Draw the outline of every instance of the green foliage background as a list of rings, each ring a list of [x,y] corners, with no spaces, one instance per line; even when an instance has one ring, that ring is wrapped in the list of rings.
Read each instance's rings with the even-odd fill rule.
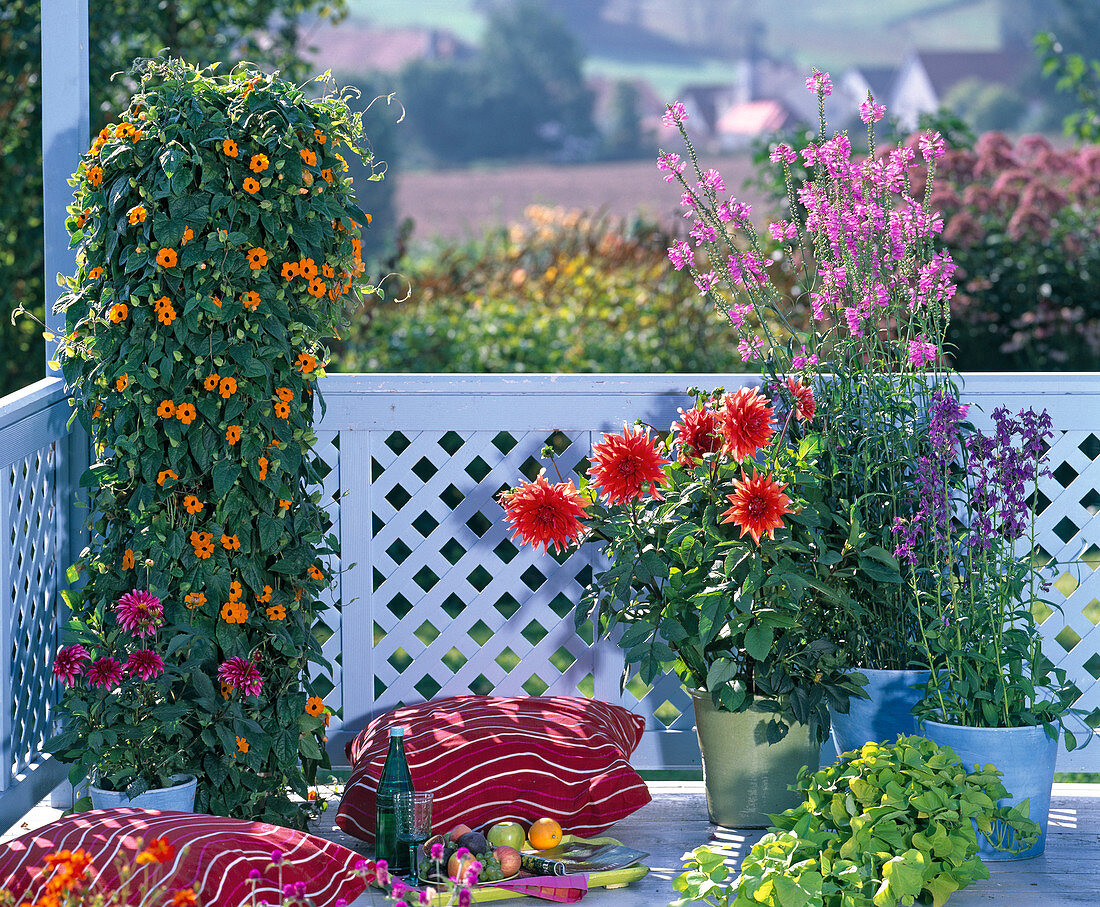
[[[307,12],[336,20],[346,14],[346,0],[178,0],[164,4],[135,0],[92,0],[88,3],[91,128],[94,135],[115,112],[122,109],[134,83],[127,79],[112,80],[112,74],[128,70],[134,57],[150,57],[163,50],[203,65],[218,61],[230,63],[245,59],[279,69],[292,81],[305,78],[306,68],[298,54],[297,24]],[[0,249],[0,397],[44,376],[45,358],[40,325],[25,315],[12,326],[12,313],[21,305],[43,321],[45,289],[42,232],[42,209],[40,3],[36,0],[4,0],[0,7],[0,168],[6,195]]]
[[[316,633],[320,593],[331,578],[322,558],[338,549],[318,487],[328,468],[312,451],[315,378],[328,353],[320,343],[344,324],[344,295],[362,269],[357,221],[364,223],[337,155],[365,154],[360,122],[339,95],[311,101],[295,86],[240,66],[231,77],[214,78],[177,62],[148,61],[135,69],[142,82],[118,129],[81,161],[72,211],[87,213],[84,225],[69,219],[80,267],[63,296],[67,336],[62,348],[62,368],[98,457],[81,482],[91,489],[92,539],[78,564],[87,581],[73,601],[73,630],[78,640],[113,621],[111,607],[130,588],[147,588],[163,600],[168,654],[180,679],[171,699],[185,707],[173,734],[187,769],[200,777],[197,810],[302,825],[304,807],[287,799],[288,788],[305,798],[307,780],[323,764],[324,717],[306,712],[307,696],[331,689],[308,681],[311,665],[327,668]],[[234,655],[253,661],[265,680],[260,697],[216,688],[217,667]],[[75,740],[65,756],[93,766],[97,749]],[[246,616],[228,620],[235,582]],[[67,691],[62,710],[80,707],[80,690]],[[210,556],[200,556],[196,533],[209,533]],[[189,494],[203,504],[197,512],[184,500]],[[104,748],[117,729],[104,728]],[[200,592],[202,603],[184,600]]]

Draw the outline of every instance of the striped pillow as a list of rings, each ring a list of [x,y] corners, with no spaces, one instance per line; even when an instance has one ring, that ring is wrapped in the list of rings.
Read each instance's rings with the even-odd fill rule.
[[[108,892],[119,888],[118,862],[132,868],[140,846],[160,837],[172,844],[175,854],[162,865],[151,864],[143,873],[158,883],[141,904],[166,904],[175,891],[198,884],[197,900],[201,907],[239,907],[264,900],[282,904],[278,870],[269,868],[273,851],[282,851],[282,884],[304,883],[306,896],[318,907],[333,907],[338,898],[350,902],[366,888],[364,881],[352,875],[356,864],[364,858],[350,850],[306,833],[268,824],[198,814],[126,808],[118,808],[74,814],[0,846],[0,887],[11,891],[17,904],[41,899],[46,883],[39,871],[48,855],[59,851],[84,849],[92,860],[86,875],[90,890]],[[259,870],[262,878],[255,884],[247,878],[251,869]]]
[[[375,838],[376,790],[388,749],[388,729],[396,724],[405,728],[405,748],[415,790],[434,792],[433,832],[445,832],[462,823],[475,829],[509,819],[526,825],[543,816],[556,819],[567,833],[584,836],[597,834],[650,801],[648,787],[627,761],[641,739],[645,719],[618,706],[584,698],[562,697],[508,697],[458,696],[394,710],[373,720],[346,748],[353,771],[336,816],[337,825],[347,833],[372,843]]]

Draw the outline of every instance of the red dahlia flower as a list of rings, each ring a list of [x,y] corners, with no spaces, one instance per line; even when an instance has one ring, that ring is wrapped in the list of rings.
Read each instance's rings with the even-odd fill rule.
[[[659,497],[654,487],[668,482],[663,467],[669,462],[659,453],[655,440],[650,437],[649,429],[633,428],[624,425],[622,434],[609,434],[593,447],[592,461],[588,471],[595,485],[600,488],[612,504],[624,503],[643,497],[645,485],[650,485],[650,494]]]
[[[123,681],[123,670],[121,665],[115,658],[103,657],[94,662],[87,670],[86,675],[90,687],[102,687],[107,690],[118,686]]]
[[[74,686],[77,678],[83,674],[85,663],[91,659],[91,655],[84,646],[77,644],[58,649],[52,668],[52,672],[55,678],[68,687]]]
[[[240,689],[248,695],[259,696],[263,687],[263,678],[253,664],[244,658],[237,655],[226,660],[220,667],[217,674],[218,680],[236,689]]]
[[[691,466],[693,462],[708,454],[720,452],[724,442],[719,415],[715,410],[708,408],[699,409],[693,408],[686,412],[680,408],[681,422],[672,424],[671,429],[676,432],[675,442],[678,449],[678,462],[685,466]]]
[[[137,650],[130,655],[124,667],[125,671],[132,676],[146,681],[151,680],[163,673],[164,669],[164,662],[158,654],[151,650]]]
[[[751,457],[770,440],[774,432],[773,424],[774,412],[769,400],[760,394],[756,388],[742,387],[733,394],[724,395],[719,413],[726,451],[735,459],[739,460]]]
[[[734,481],[735,494],[727,495],[733,506],[722,514],[722,523],[733,523],[741,527],[741,536],[751,535],[755,543],[759,544],[762,535],[766,533],[770,539],[774,539],[774,530],[783,526],[782,516],[790,512],[790,499],[783,492],[787,484],[777,482],[769,475],[758,475],[754,469],[752,478],[745,478],[742,472],[742,479]]]
[[[804,383],[800,378],[788,377],[786,383],[788,389],[794,397],[795,414],[798,419],[804,421],[812,421],[816,410],[816,403],[812,386]]]
[[[163,621],[163,609],[160,599],[146,591],[136,589],[122,595],[115,606],[115,613],[120,626],[136,637],[155,634],[157,628]]]
[[[506,518],[513,529],[513,538],[519,538],[522,544],[541,545],[546,551],[552,543],[560,551],[581,539],[586,529],[580,521],[585,515],[585,501],[571,482],[552,484],[541,473],[534,482],[523,483],[515,489],[500,496],[500,502],[506,512]]]

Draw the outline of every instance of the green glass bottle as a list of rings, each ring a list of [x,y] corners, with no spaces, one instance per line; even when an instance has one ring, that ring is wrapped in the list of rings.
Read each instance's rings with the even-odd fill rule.
[[[393,799],[396,794],[413,792],[413,786],[404,748],[404,728],[393,726],[390,730],[389,749],[378,786],[376,812],[376,831],[377,835],[375,851],[376,859],[387,861],[391,874],[404,875],[411,871],[408,848],[399,847],[397,842],[396,813]]]

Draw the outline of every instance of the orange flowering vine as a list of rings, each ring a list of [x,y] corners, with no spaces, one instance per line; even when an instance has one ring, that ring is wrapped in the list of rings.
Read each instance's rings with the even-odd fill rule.
[[[222,143],[222,147],[223,153],[227,156],[235,158],[238,156],[238,147],[235,141],[226,138]]]
[[[281,401],[285,403],[291,403],[294,399],[294,391],[286,387],[278,387],[276,390],[276,394]]]
[[[173,417],[176,411],[174,403],[171,399],[166,399],[161,401],[157,408],[156,413],[160,418],[168,419]]]
[[[233,580],[230,585],[229,597],[231,601],[239,601],[243,594],[243,588],[240,582],[236,580]]]
[[[195,609],[200,608],[205,604],[207,599],[205,593],[199,592],[188,592],[184,598],[184,604],[189,609]]]
[[[263,591],[261,595],[257,595],[256,598],[257,602],[262,603],[266,603],[270,602],[272,598],[273,590],[270,585],[265,584],[263,587]]]
[[[292,501],[288,499],[279,499],[279,506],[283,511],[287,511],[291,508]]]
[[[194,232],[190,226],[186,226],[184,230],[181,242],[181,245],[185,245],[194,238]]]
[[[236,379],[232,377],[226,376],[221,378],[219,385],[219,395],[225,399],[228,399],[237,391],[238,387]]]
[[[171,469],[166,469],[158,472],[157,481],[158,485],[163,486],[168,479],[178,479],[177,473]]]
[[[324,295],[327,288],[326,283],[317,277],[310,280],[308,287],[308,293],[312,296],[319,298]]]
[[[302,277],[308,280],[314,278],[317,274],[317,268],[313,258],[304,258],[299,261],[299,272]]]
[[[298,262],[289,261],[282,264],[281,275],[283,279],[288,281],[300,275],[300,267]]]
[[[222,547],[226,549],[226,550],[235,551],[240,549],[240,542],[238,537],[236,534],[230,535],[223,533],[220,540]]]
[[[139,204],[128,210],[128,221],[130,225],[136,225],[145,222],[147,213],[145,207]]]
[[[185,425],[190,425],[197,417],[197,411],[195,406],[190,403],[183,403],[176,407],[176,417]]]
[[[109,317],[112,322],[116,324],[120,323],[128,318],[128,307],[126,303],[118,302],[112,306],[109,312]]]
[[[260,173],[268,169],[269,163],[267,156],[261,153],[253,154],[250,160],[249,166],[252,171],[256,173]]]
[[[189,538],[190,542],[193,546],[195,555],[200,559],[209,559],[214,553],[213,534],[208,532],[201,532],[196,530],[191,532]]]
[[[247,754],[249,750],[249,744],[246,738],[240,736],[236,736],[236,741],[238,749],[241,753]]]
[[[242,294],[241,299],[242,305],[247,309],[254,312],[258,307],[260,302],[260,298],[258,293],[254,291],[248,291]]]
[[[316,141],[320,144],[324,145],[327,141],[327,136],[319,128],[314,130],[314,136]]]
[[[276,621],[280,621],[286,619],[286,613],[285,606],[279,604],[270,606],[266,610],[266,614],[269,620]]]
[[[203,502],[193,495],[187,495],[184,499],[184,508],[186,509],[187,513],[193,515],[202,511],[205,506]]]
[[[226,435],[226,440],[230,445],[234,445],[239,442],[241,435],[241,430],[239,425],[231,425],[227,428]]]
[[[300,157],[304,163],[310,166],[315,166],[317,162],[316,154],[312,151],[307,149],[300,149]]]
[[[100,265],[91,269],[88,273],[88,280],[97,280],[103,276],[104,270]]]
[[[290,409],[289,405],[281,401],[279,401],[274,404],[274,412],[277,417],[285,420],[289,418],[290,413]]]
[[[128,374],[126,373],[116,379],[115,384],[117,391],[123,391],[127,387],[129,380]]]
[[[231,601],[223,604],[220,614],[221,618],[230,624],[238,624],[243,623],[248,620],[249,614],[248,609],[243,603],[235,601]]]
[[[124,553],[122,563],[122,569],[133,569],[135,565],[135,556],[133,550],[128,548]]]
[[[218,386],[220,377],[217,373],[213,373],[204,378],[204,388],[208,391],[214,391]]]
[[[315,564],[311,564],[308,571],[310,577],[317,581],[321,581],[325,578],[322,570]]]
[[[310,696],[307,700],[305,710],[308,714],[315,717],[322,714],[324,711],[324,707],[323,700],[317,696]]]
[[[296,365],[303,374],[311,372],[315,370],[317,366],[317,361],[315,357],[309,354],[302,352],[297,356]]]
[[[259,479],[262,481],[266,479],[269,460],[266,457],[260,456],[257,461]]]
[[[262,248],[256,247],[249,250],[247,257],[250,269],[255,270],[259,270],[268,264],[268,257],[267,252]]]
[[[327,183],[332,184],[334,180],[333,172],[331,168],[325,168],[321,170],[321,176]]]
[[[89,184],[94,187],[97,187],[101,185],[103,180],[103,170],[99,165],[94,165],[87,171],[87,179]]]
[[[261,188],[258,181],[251,177],[246,177],[243,182],[241,187],[250,194],[255,194]]]
[[[169,247],[163,247],[158,252],[156,258],[157,264],[163,267],[167,268],[176,267],[178,260],[178,256],[175,250]]]

